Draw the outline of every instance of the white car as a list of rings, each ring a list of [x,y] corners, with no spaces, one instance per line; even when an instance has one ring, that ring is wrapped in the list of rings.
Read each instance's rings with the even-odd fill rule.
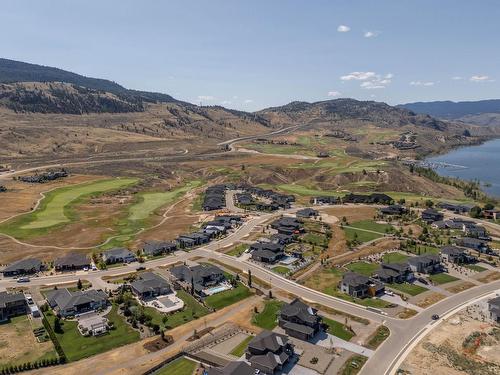
[[[17,282],[20,283],[30,282],[30,278],[28,277],[21,277],[17,279]]]
[[[386,290],[385,293],[385,294],[390,296],[394,296],[394,292]]]

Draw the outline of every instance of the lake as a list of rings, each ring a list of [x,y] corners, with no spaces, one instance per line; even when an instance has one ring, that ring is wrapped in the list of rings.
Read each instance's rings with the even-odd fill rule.
[[[440,165],[433,169],[440,174],[446,176],[456,177],[466,180],[472,180],[477,179],[492,186],[483,186],[482,189],[489,194],[493,196],[500,197],[500,139],[496,139],[480,145],[464,147],[456,149],[446,154],[426,159],[427,162],[436,163],[436,162],[449,164],[445,166]]]

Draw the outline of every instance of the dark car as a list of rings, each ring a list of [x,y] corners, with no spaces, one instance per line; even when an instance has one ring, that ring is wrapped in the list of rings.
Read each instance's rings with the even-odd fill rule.
[[[142,271],[146,270],[146,267],[142,266],[138,267],[137,266],[136,271]]]
[[[438,320],[440,318],[438,314],[433,314],[432,317],[433,320]]]
[[[429,284],[427,280],[421,277],[420,277],[416,279],[418,280],[416,281],[418,281],[426,285],[427,285]]]

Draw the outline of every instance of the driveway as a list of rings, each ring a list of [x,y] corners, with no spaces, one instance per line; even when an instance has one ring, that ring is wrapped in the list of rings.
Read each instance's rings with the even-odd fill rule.
[[[346,341],[330,334],[323,332],[317,335],[311,342],[317,345],[327,348],[332,348],[332,347],[345,349],[351,352],[363,355],[367,357],[371,357],[373,355],[374,351],[352,342]]]

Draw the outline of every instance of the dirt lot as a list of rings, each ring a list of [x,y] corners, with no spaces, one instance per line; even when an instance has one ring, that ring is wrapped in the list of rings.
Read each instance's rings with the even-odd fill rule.
[[[12,319],[10,323],[0,324],[0,366],[8,364],[22,364],[26,362],[38,360],[40,358],[55,358],[56,354],[52,343],[50,340],[42,343],[38,343],[35,338],[32,331],[32,326],[27,316],[21,316]]]
[[[416,305],[421,307],[424,308],[428,307],[441,300],[445,298],[446,298],[446,296],[440,293],[429,291],[427,291],[418,296],[418,302],[416,302]]]
[[[466,312],[463,311],[444,322],[423,340],[409,355],[401,367],[404,370],[413,375],[427,375],[431,374],[448,375],[495,375],[500,373],[500,329],[489,324],[475,320],[468,316]]]
[[[329,208],[324,210],[327,214],[337,216],[341,220],[345,216],[348,222],[351,223],[362,220],[373,219],[373,218],[377,211],[376,208],[363,206],[364,207],[356,206],[357,207],[349,206],[339,206],[337,207]]]

